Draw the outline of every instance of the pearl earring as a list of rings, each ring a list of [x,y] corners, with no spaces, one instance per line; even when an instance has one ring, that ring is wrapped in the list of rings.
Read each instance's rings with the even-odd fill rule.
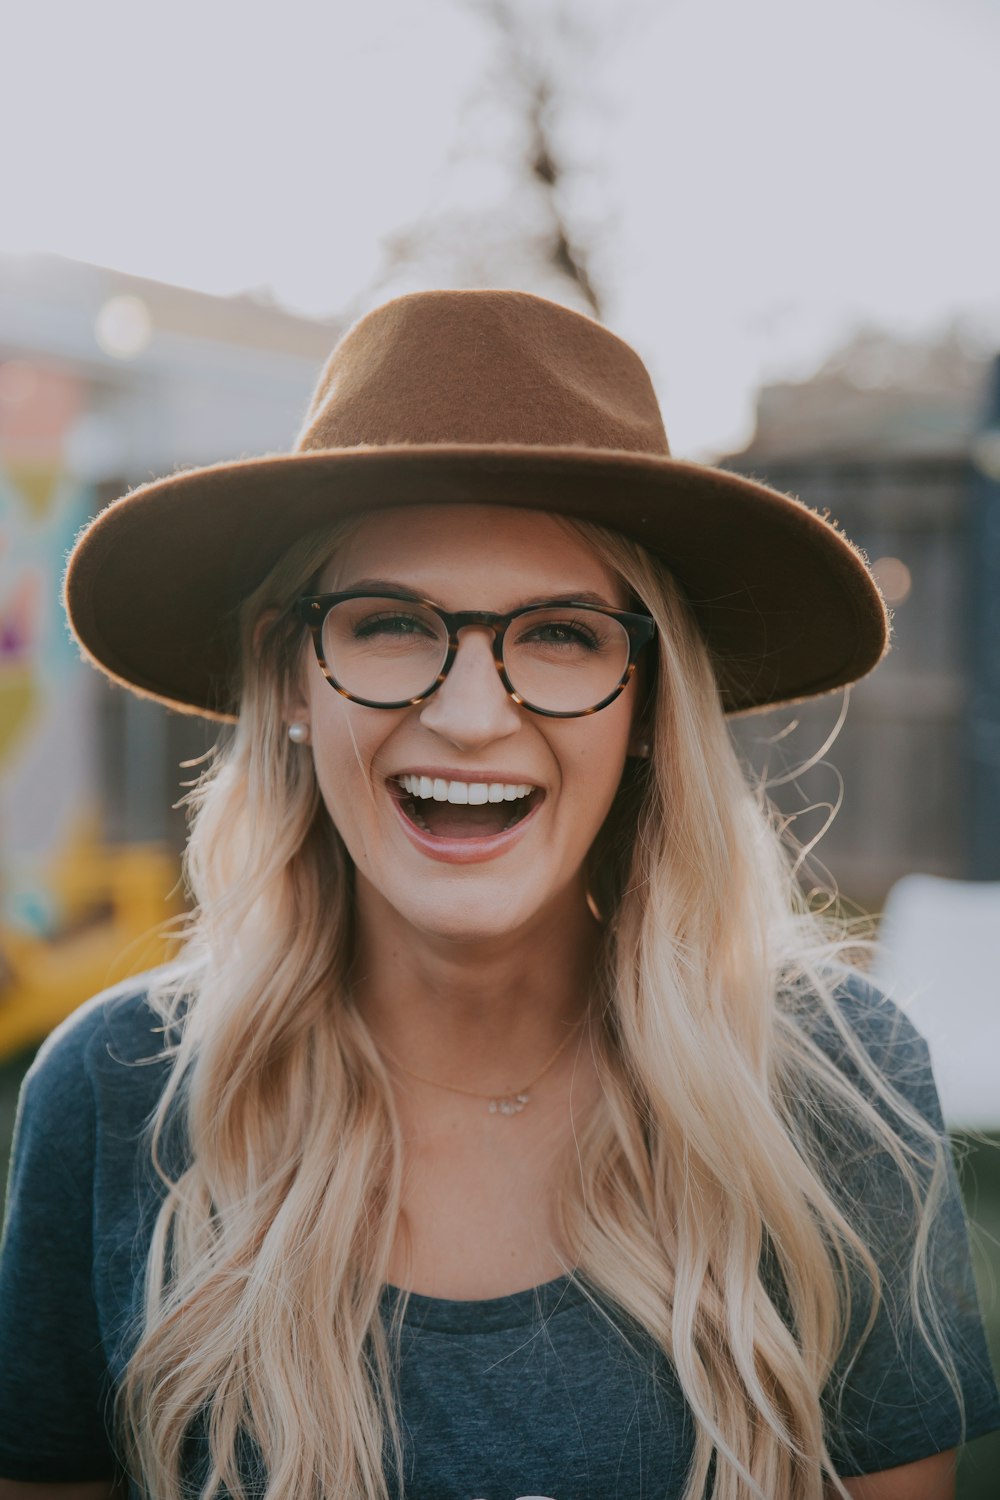
[[[634,751],[635,755],[640,758],[648,758],[651,752],[651,746],[648,740],[643,739],[637,742]]]
[[[288,727],[288,736],[291,741],[297,744],[303,744],[307,742],[309,738],[309,728],[308,724],[302,721],[294,721]]]

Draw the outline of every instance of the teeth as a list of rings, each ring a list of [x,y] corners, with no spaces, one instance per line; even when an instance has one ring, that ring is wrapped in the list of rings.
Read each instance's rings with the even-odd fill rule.
[[[409,774],[404,774],[397,778],[404,790],[412,797],[425,800],[430,799],[459,805],[492,803],[517,800],[530,795],[534,788],[529,784],[481,783],[469,783]]]

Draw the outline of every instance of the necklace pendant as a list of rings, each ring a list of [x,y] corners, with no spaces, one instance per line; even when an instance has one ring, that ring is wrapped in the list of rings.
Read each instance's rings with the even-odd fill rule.
[[[499,1113],[508,1116],[520,1113],[530,1101],[530,1096],[524,1092],[516,1095],[500,1097],[491,1099],[488,1107],[490,1113]]]

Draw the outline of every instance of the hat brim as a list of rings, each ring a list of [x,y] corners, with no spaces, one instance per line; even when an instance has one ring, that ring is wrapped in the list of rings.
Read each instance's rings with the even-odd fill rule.
[[[887,610],[862,554],[831,522],[796,499],[736,473],[690,462],[617,450],[507,445],[483,447],[410,444],[282,454],[193,469],[148,483],[113,502],[83,530],[69,558],[64,594],[71,627],[86,656],[113,679],[176,710],[224,720],[237,717],[238,608],[298,536],[352,514],[425,504],[492,504],[540,510],[602,524],[638,541],[664,560],[694,610],[716,664],[725,712],[740,713],[820,695],[865,676],[884,655],[890,634]]]

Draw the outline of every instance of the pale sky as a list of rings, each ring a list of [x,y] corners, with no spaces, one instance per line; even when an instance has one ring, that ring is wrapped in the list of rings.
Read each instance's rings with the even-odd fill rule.
[[[599,45],[561,51],[566,100],[561,116],[567,209],[594,239],[607,323],[639,349],[655,378],[674,452],[696,458],[741,445],[749,436],[753,391],[760,379],[803,375],[860,322],[931,335],[957,316],[974,339],[1000,346],[1000,198],[996,149],[1000,0],[573,0],[572,12],[589,20]],[[181,0],[158,6],[95,0],[84,6],[39,2],[7,14],[0,110],[4,157],[0,250],[46,250],[219,294],[265,287],[293,310],[333,315],[350,306],[381,269],[384,237],[464,201],[502,215],[509,188],[510,114],[496,89],[497,47],[474,5],[457,0],[244,4]],[[520,0],[536,21],[555,10],[554,0]],[[446,282],[426,271],[412,285]]]

